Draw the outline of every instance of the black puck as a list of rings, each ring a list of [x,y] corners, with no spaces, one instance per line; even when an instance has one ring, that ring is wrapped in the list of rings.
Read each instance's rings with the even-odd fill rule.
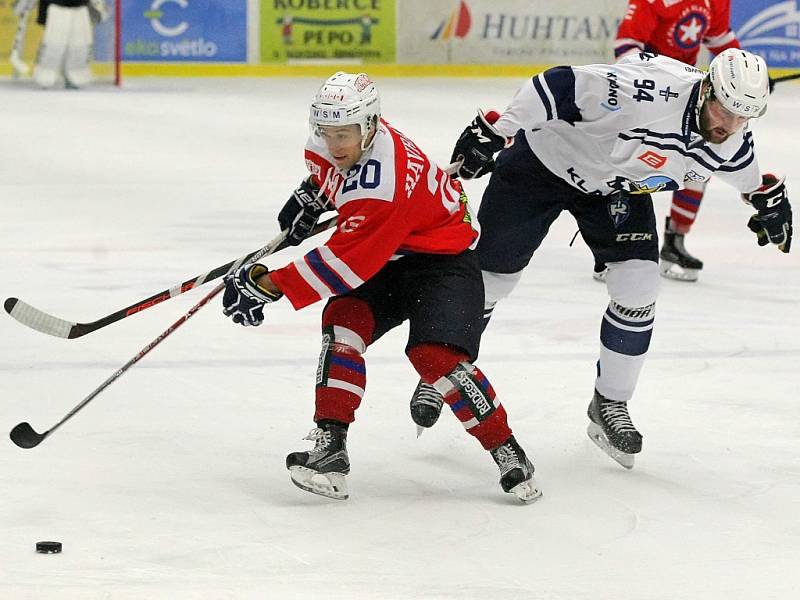
[[[47,554],[62,553],[62,543],[54,541],[41,541],[36,543],[36,552],[39,553]]]

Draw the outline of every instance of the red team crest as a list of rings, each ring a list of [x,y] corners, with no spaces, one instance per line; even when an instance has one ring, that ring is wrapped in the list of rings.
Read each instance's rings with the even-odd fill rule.
[[[615,53],[617,58],[631,51],[647,50],[666,55],[689,64],[695,64],[701,44],[705,44],[712,53],[716,54],[730,47],[739,48],[738,43],[730,27],[730,0],[629,0],[628,8],[618,31]]]

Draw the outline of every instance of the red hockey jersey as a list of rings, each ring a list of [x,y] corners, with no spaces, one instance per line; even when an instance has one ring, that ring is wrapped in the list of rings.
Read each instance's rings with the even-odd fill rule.
[[[306,165],[339,213],[336,230],[326,243],[286,266],[271,273],[271,278],[297,310],[329,296],[344,294],[374,276],[388,261],[410,253],[457,254],[475,245],[479,235],[477,220],[473,218],[460,185],[435,164],[407,137],[381,119],[374,143],[354,166],[345,172],[336,168],[324,144],[312,136],[305,149]]]
[[[627,10],[618,30],[614,53],[617,59],[629,53],[649,50],[694,65],[702,42],[715,55],[729,48],[739,48],[739,44],[730,26],[730,0],[629,0]]]

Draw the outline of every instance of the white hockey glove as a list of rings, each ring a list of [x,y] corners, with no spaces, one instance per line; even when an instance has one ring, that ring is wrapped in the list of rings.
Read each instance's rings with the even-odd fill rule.
[[[770,243],[777,245],[780,251],[786,253],[790,251],[793,230],[792,225],[792,211],[784,183],[785,177],[779,178],[771,174],[764,174],[762,178],[762,186],[753,192],[742,196],[745,202],[757,209],[757,214],[753,215],[748,222],[748,228],[757,235],[759,246],[764,246]]]

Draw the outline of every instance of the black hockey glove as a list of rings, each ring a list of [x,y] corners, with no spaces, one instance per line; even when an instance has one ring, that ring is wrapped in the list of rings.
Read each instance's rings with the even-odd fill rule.
[[[223,297],[223,314],[232,317],[233,322],[246,326],[257,326],[264,322],[263,308],[265,305],[279,300],[284,294],[274,294],[256,284],[254,280],[270,271],[264,265],[258,263],[242,266],[233,273],[226,276],[225,281],[226,286]]]
[[[748,220],[748,228],[757,235],[759,245],[764,246],[770,243],[777,245],[782,252],[788,253],[790,249],[793,230],[792,225],[792,211],[784,183],[785,177],[779,178],[771,174],[764,174],[762,178],[762,186],[753,192],[743,195],[743,199],[759,211]]]
[[[497,120],[498,114],[490,112],[488,116],[479,111],[478,115],[462,133],[455,145],[451,159],[451,163],[460,162],[456,175],[465,180],[479,177],[492,171],[495,165],[494,154],[507,145],[507,139],[491,124]]]
[[[297,245],[307,238],[323,213],[333,209],[328,199],[320,190],[313,181],[312,176],[308,176],[296,189],[278,214],[278,222],[282,231],[288,230],[286,241],[291,245]]]

